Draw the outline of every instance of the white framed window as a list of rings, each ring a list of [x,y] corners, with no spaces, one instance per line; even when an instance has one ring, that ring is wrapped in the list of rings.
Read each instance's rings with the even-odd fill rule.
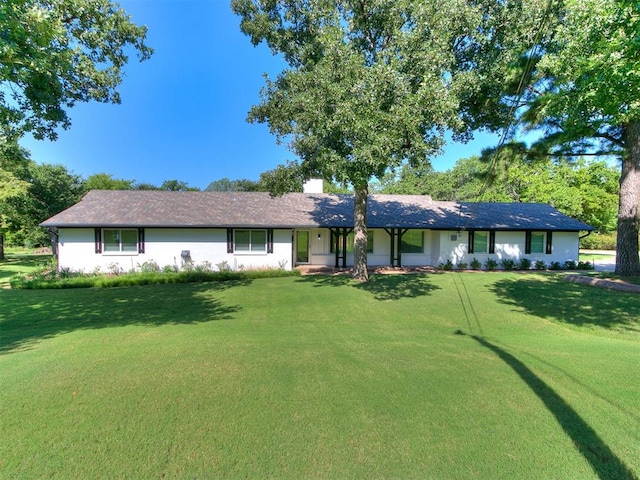
[[[128,253],[130,254],[139,252],[138,243],[139,245],[138,229],[103,229],[102,231],[103,253]]]
[[[234,250],[237,252],[267,252],[267,230],[241,229],[236,229],[234,233],[235,234],[234,243]]]

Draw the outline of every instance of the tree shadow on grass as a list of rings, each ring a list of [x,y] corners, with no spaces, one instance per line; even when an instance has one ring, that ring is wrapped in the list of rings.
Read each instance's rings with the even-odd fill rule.
[[[404,298],[413,298],[428,295],[441,288],[432,284],[428,275],[410,274],[405,275],[371,275],[369,281],[364,283],[355,281],[348,275],[317,275],[300,277],[297,281],[311,283],[317,287],[351,287],[366,291],[373,295],[374,298],[381,301],[387,301],[398,300]]]
[[[609,447],[591,426],[559,395],[522,362],[503,349],[478,336],[470,335],[468,336],[484,347],[492,351],[522,379],[534,393],[538,396],[550,413],[552,413],[561,427],[570,438],[575,446],[581,454],[589,463],[600,479],[623,479],[636,480],[636,476],[630,469]],[[465,335],[462,331],[456,333]]]
[[[500,302],[523,310],[527,313],[536,316],[578,326],[586,326],[591,325],[613,330],[640,333],[640,294],[620,292],[567,282],[556,276],[541,281],[539,277],[527,275],[514,279],[499,280],[490,287]]]
[[[37,266],[45,264],[51,261],[52,257],[49,253],[49,255],[28,255],[30,256],[22,255],[16,256],[8,255],[4,261],[0,261],[0,284],[4,283],[8,284],[10,278],[26,271],[30,271]]]
[[[30,348],[35,342],[78,330],[134,325],[154,326],[176,324],[192,324],[234,318],[234,314],[240,311],[241,307],[237,305],[226,305],[213,295],[229,287],[250,284],[246,281],[236,281],[194,284],[176,284],[95,289],[89,288],[53,290],[0,290],[0,353],[8,353]]]

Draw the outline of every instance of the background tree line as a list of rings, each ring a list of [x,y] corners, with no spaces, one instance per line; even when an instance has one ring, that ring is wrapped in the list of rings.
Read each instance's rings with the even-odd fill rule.
[[[454,167],[444,172],[435,171],[430,167],[418,170],[405,166],[399,172],[387,174],[374,188],[381,193],[400,194],[427,194],[436,200],[471,202],[520,202],[549,204],[565,214],[595,227],[600,234],[616,231],[620,174],[619,169],[609,165],[603,160],[589,161],[583,158],[576,160],[543,158],[531,161],[526,158],[525,149],[519,148],[514,152],[512,148],[507,155],[499,155],[496,162],[493,150],[486,150],[480,155],[458,160]]]

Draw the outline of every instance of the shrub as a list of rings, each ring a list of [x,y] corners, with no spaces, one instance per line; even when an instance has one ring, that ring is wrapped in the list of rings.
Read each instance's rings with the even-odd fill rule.
[[[479,270],[481,267],[481,263],[478,259],[474,257],[472,261],[470,262],[470,266],[472,270]]]
[[[577,265],[577,269],[580,270],[593,270],[594,268],[594,264],[588,261],[579,261]]]
[[[160,272],[161,270],[160,266],[154,261],[153,260],[149,260],[141,264],[138,264],[139,271],[145,273],[156,272]]]
[[[114,262],[107,265],[107,271],[112,275],[120,275],[124,273],[124,271],[121,266],[117,263]]]
[[[488,271],[492,271],[496,269],[498,265],[496,260],[491,258],[488,258],[485,262],[485,269]]]
[[[575,261],[571,260],[564,262],[564,268],[569,270],[573,270],[577,269],[577,265]]]
[[[227,261],[223,261],[215,265],[220,272],[226,271],[230,271],[232,270],[231,267]]]
[[[438,267],[442,270],[449,271],[453,270],[453,264],[451,260],[449,259],[445,262],[447,263],[441,263]]]
[[[616,239],[617,237],[616,232],[611,232],[609,233],[593,233],[581,239],[580,240],[580,248],[583,249],[606,250],[616,250]]]
[[[514,270],[516,266],[516,262],[512,259],[504,258],[500,261],[500,264],[503,270]]]
[[[521,258],[519,262],[519,269],[522,270],[529,270],[531,267],[532,263],[530,259],[526,258]]]
[[[72,276],[62,278],[56,274],[52,277],[44,278],[42,276],[24,275],[12,278],[10,284],[12,288],[21,289],[83,288],[90,287],[102,288],[122,286],[182,283],[217,281],[243,281],[261,278],[269,278],[300,275],[297,270],[289,271],[278,269],[267,269],[242,272],[235,272],[230,270],[214,272],[208,272],[192,270],[188,271],[154,272],[145,272],[125,273],[118,275],[85,275],[76,271]]]
[[[196,272],[202,273],[206,273],[215,271],[213,266],[211,262],[207,261],[204,261],[199,264],[195,265],[193,269]]]
[[[459,262],[456,267],[457,267],[458,270],[466,270],[468,266],[468,264],[464,262]]]
[[[552,270],[561,270],[562,268],[562,264],[561,266],[560,262],[554,261],[549,264],[549,269]]]

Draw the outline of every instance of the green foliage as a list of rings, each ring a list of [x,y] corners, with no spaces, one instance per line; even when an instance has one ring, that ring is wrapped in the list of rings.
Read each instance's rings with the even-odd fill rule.
[[[540,260],[536,260],[534,265],[536,270],[545,270],[546,268],[546,264],[544,261]]]
[[[183,191],[196,191],[200,190],[196,187],[190,187],[187,182],[176,180],[178,179],[173,179],[169,180],[165,180],[158,189],[164,191],[172,191],[176,192]]]
[[[439,268],[440,270],[449,271],[453,270],[454,266],[451,260],[449,258],[445,263],[441,263],[439,266]]]
[[[57,127],[68,128],[71,122],[65,110],[80,102],[95,101],[119,104],[120,99],[117,88],[123,78],[123,69],[132,50],[136,52],[141,60],[148,59],[153,51],[145,45],[146,28],[135,25],[125,11],[109,0],[71,0],[51,2],[39,0],[4,0],[0,5],[0,136],[21,136],[26,132],[31,132],[35,138],[57,139]]]
[[[68,172],[63,165],[38,164],[30,160],[25,163],[25,168],[19,170],[20,179],[28,184],[27,189],[20,194],[11,197],[0,203],[0,212],[8,244],[30,247],[48,245],[50,241],[47,231],[37,225],[51,216],[69,207],[78,201],[84,191],[81,178]]]
[[[522,257],[524,258],[521,258],[518,265],[520,270],[527,270],[531,269],[532,263],[530,259],[526,258]]]
[[[577,269],[580,270],[593,270],[594,268],[594,264],[593,262],[585,261],[579,261],[577,265]]]
[[[265,42],[274,53],[282,56],[289,66],[274,79],[266,77],[260,103],[251,109],[248,121],[267,123],[279,141],[286,141],[293,152],[301,159],[276,172],[286,174],[269,190],[275,193],[291,190],[290,181],[317,175],[342,185],[352,185],[355,195],[355,226],[354,277],[366,280],[366,230],[364,223],[368,185],[373,178],[382,179],[389,170],[399,169],[406,162],[417,168],[427,168],[430,156],[442,150],[445,130],[452,130],[457,138],[466,139],[474,127],[491,125],[502,105],[478,107],[477,94],[483,88],[493,88],[495,80],[488,75],[500,54],[496,42],[504,46],[516,39],[503,35],[509,24],[528,25],[527,18],[519,8],[492,1],[461,3],[455,0],[399,0],[392,2],[354,2],[346,0],[313,2],[265,2],[258,0],[232,0],[233,11],[241,17],[241,29],[255,45]]]
[[[45,266],[50,264],[52,259],[50,254],[35,253],[31,250],[18,252],[16,248],[8,248],[6,254],[6,258],[0,262],[0,290],[9,287],[11,278],[20,275],[27,275],[42,270]]]
[[[140,272],[125,272],[118,266],[110,267],[107,275],[94,273],[88,274],[66,270],[57,270],[48,265],[30,274],[16,276],[9,281],[12,289],[55,289],[78,288],[103,288],[127,286],[168,284],[202,282],[215,282],[264,278],[273,278],[300,275],[297,270],[289,271],[276,269],[233,271],[229,269],[222,269],[215,271],[209,266],[197,266],[180,270],[165,267],[161,269],[155,263],[147,262],[140,266]]]
[[[459,262],[458,264],[457,262],[456,268],[459,270],[466,270],[468,266],[469,265],[465,262]]]
[[[204,191],[221,192],[229,192],[233,191],[238,192],[244,192],[263,191],[259,182],[255,182],[251,180],[245,179],[231,180],[227,178],[222,178],[222,179],[210,182]]]
[[[504,258],[500,260],[500,265],[502,269],[506,271],[515,269],[517,264],[516,263],[513,259],[508,258]]]
[[[482,265],[480,261],[476,258],[474,257],[470,263],[471,269],[474,270],[480,270]]]
[[[619,172],[602,161],[588,161],[584,159],[573,161],[562,159],[551,161],[549,157],[530,159],[520,144],[503,147],[497,159],[493,158],[493,150],[484,150],[482,156],[459,159],[453,168],[443,172],[415,169],[405,166],[397,176],[388,173],[381,184],[381,193],[398,194],[428,194],[436,200],[457,201],[529,202],[550,204],[566,215],[576,218],[604,232],[615,230],[619,189]]]
[[[609,233],[593,233],[580,239],[580,249],[605,250],[611,250],[615,251],[616,247],[617,236],[615,232]]]
[[[497,269],[498,264],[496,260],[492,258],[487,258],[485,262],[484,266],[487,271],[492,271]]]
[[[558,5],[549,22],[552,32],[543,43],[542,55],[531,59],[533,66],[524,97],[521,120],[528,129],[537,129],[545,135],[533,148],[543,153],[568,154],[592,153],[618,156],[623,161],[618,204],[616,272],[622,275],[640,275],[640,262],[638,258],[638,200],[640,196],[640,53],[637,40],[640,36],[640,18],[637,1],[628,0],[569,0]],[[527,57],[530,52],[523,52],[523,57]]]
[[[99,173],[88,176],[84,181],[84,187],[86,191],[93,190],[129,190],[134,189],[134,180],[117,179],[113,178],[112,174],[104,173]]]

